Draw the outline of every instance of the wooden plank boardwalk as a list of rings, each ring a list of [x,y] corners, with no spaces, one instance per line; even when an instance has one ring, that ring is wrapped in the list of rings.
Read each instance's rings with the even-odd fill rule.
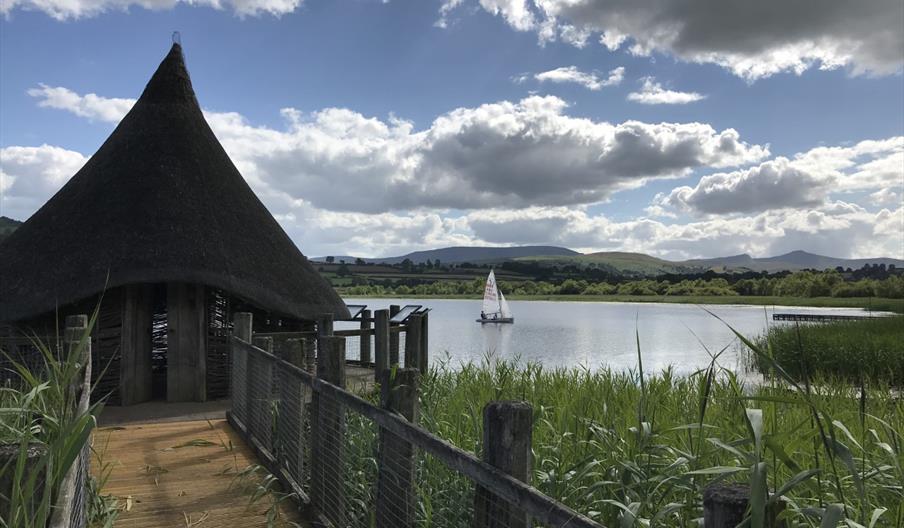
[[[185,527],[212,528],[267,526],[267,513],[273,503],[268,496],[252,504],[250,500],[256,480],[236,478],[237,473],[258,463],[251,451],[224,420],[207,421],[203,420],[118,426],[98,429],[94,434],[94,446],[100,457],[92,461],[92,471],[96,474],[107,466],[110,472],[102,492],[117,496],[123,509],[116,523],[116,527]],[[286,499],[274,507],[279,509],[280,519],[275,526],[308,526],[301,520],[294,502]]]
[[[867,315],[846,315],[824,314],[794,313],[773,313],[773,320],[780,321],[797,321],[820,322],[848,321],[869,319],[874,317]]]

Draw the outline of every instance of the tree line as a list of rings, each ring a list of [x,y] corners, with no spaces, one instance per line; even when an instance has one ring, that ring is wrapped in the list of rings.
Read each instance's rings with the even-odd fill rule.
[[[671,280],[665,278],[629,280],[615,282],[568,278],[560,282],[528,280],[522,281],[499,281],[500,288],[508,295],[640,295],[691,296],[771,296],[809,298],[814,297],[861,297],[904,298],[904,277],[900,274],[884,274],[885,278],[852,278],[849,274],[834,270],[820,271],[802,271],[771,276],[749,277],[730,281],[724,277]],[[484,281],[481,277],[470,280],[441,280],[416,284],[357,284],[342,288],[343,294],[367,296],[392,295],[434,295],[438,296],[479,295],[483,293]]]

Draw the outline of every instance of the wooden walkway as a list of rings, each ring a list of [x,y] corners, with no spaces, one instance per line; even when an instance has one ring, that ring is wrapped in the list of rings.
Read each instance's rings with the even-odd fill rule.
[[[869,319],[874,317],[867,315],[847,315],[825,314],[797,313],[773,313],[773,320],[780,321],[795,321],[818,322],[826,322],[849,321]]]
[[[267,526],[268,509],[279,509],[280,519],[274,526],[306,526],[299,517],[295,503],[287,499],[273,506],[276,495],[269,495],[251,504],[250,500],[260,479],[266,475],[266,470],[255,478],[239,478],[237,474],[258,463],[251,451],[224,420],[124,425],[98,429],[94,434],[94,446],[100,457],[92,460],[92,470],[96,475],[106,468],[110,473],[102,491],[117,496],[123,509],[115,525],[136,528],[153,527],[222,528]]]

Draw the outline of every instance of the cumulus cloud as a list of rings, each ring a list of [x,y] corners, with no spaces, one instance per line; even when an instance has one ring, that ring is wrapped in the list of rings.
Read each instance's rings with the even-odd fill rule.
[[[41,83],[38,87],[27,90],[28,95],[39,99],[38,105],[42,107],[67,110],[79,116],[94,120],[116,123],[124,116],[135,103],[134,99],[100,97],[93,93],[81,95],[65,87],[52,87]]]
[[[204,6],[216,9],[230,9],[238,16],[257,16],[267,14],[277,16],[293,12],[300,6],[303,0],[137,0],[0,0],[0,13],[8,18],[14,10],[41,11],[57,20],[63,21],[91,17],[110,11],[127,11],[131,6],[151,10],[169,10],[180,4],[192,6]]]
[[[640,91],[628,93],[627,100],[650,105],[667,104],[686,104],[704,99],[707,96],[694,92],[682,92],[667,89],[650,77],[645,77]]]
[[[748,164],[768,156],[766,147],[744,143],[734,129],[718,131],[703,123],[646,123],[635,121],[614,124],[567,116],[567,104],[560,98],[532,96],[517,102],[504,101],[471,108],[459,108],[436,118],[426,130],[415,131],[411,123],[398,119],[380,120],[347,109],[330,108],[307,114],[294,109],[283,109],[284,129],[254,126],[237,113],[205,113],[209,123],[244,175],[295,196],[303,196],[317,207],[331,210],[375,213],[401,209],[434,208],[471,209],[541,205],[572,205],[598,202],[620,190],[640,187],[649,179],[679,177],[699,167],[725,168]],[[112,116],[124,106],[109,100],[111,109],[100,111],[104,98],[94,97],[95,113]],[[67,104],[56,106],[78,113],[86,106],[78,97],[62,99]]]
[[[877,190],[871,197],[880,205],[891,204],[897,195],[894,191],[904,188],[904,137],[894,137],[883,140],[862,141],[850,147],[818,147],[797,155],[792,159],[779,157],[749,168],[726,173],[719,173],[702,177],[694,187],[684,186],[674,189],[667,195],[658,197],[655,205],[701,214],[745,213],[784,208],[805,208],[823,204],[833,194]]]
[[[649,56],[660,52],[688,62],[717,64],[750,81],[783,72],[801,73],[811,68],[830,69],[847,66],[853,74],[886,74],[901,71],[902,63],[904,5],[898,0],[876,0],[868,2],[850,2],[846,0],[826,0],[816,4],[804,2],[725,0],[681,0],[670,2],[651,0],[513,0],[494,2],[482,0],[478,3],[487,11],[501,17],[517,31],[536,31],[541,44],[558,38],[582,47],[590,35],[597,35],[601,44],[614,51],[624,46],[634,55]],[[454,8],[462,4],[463,0],[447,0],[441,9],[442,19],[447,19]]]
[[[604,87],[617,85],[621,83],[624,77],[625,68],[621,66],[610,71],[607,78],[602,79],[595,73],[584,72],[580,70],[575,66],[568,66],[535,74],[534,77],[539,82],[568,83],[576,83],[590,90],[597,91]],[[524,81],[521,77],[517,79]]]
[[[73,175],[84,165],[88,158],[77,152],[45,144],[37,147],[11,146],[0,149],[0,214],[17,219],[25,219],[33,213],[45,202]]]

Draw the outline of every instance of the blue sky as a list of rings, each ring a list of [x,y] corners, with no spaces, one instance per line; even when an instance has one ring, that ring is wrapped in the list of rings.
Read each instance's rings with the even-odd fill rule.
[[[658,30],[640,4],[584,0],[584,10],[553,0],[347,1],[243,0],[214,7],[163,0],[145,0],[151,11],[123,0],[2,0],[0,28],[0,213],[25,220],[102,144],[168,50],[172,31],[179,30],[196,92],[212,126],[244,176],[306,254],[384,255],[451,244],[558,244],[585,250],[629,250],[679,258],[747,252],[760,257],[798,248],[840,256],[904,256],[904,80],[904,9],[899,2],[876,2],[852,14],[842,2],[827,2],[820,16],[770,1],[754,12],[710,9],[705,0],[654,15],[681,30],[674,34]]]

